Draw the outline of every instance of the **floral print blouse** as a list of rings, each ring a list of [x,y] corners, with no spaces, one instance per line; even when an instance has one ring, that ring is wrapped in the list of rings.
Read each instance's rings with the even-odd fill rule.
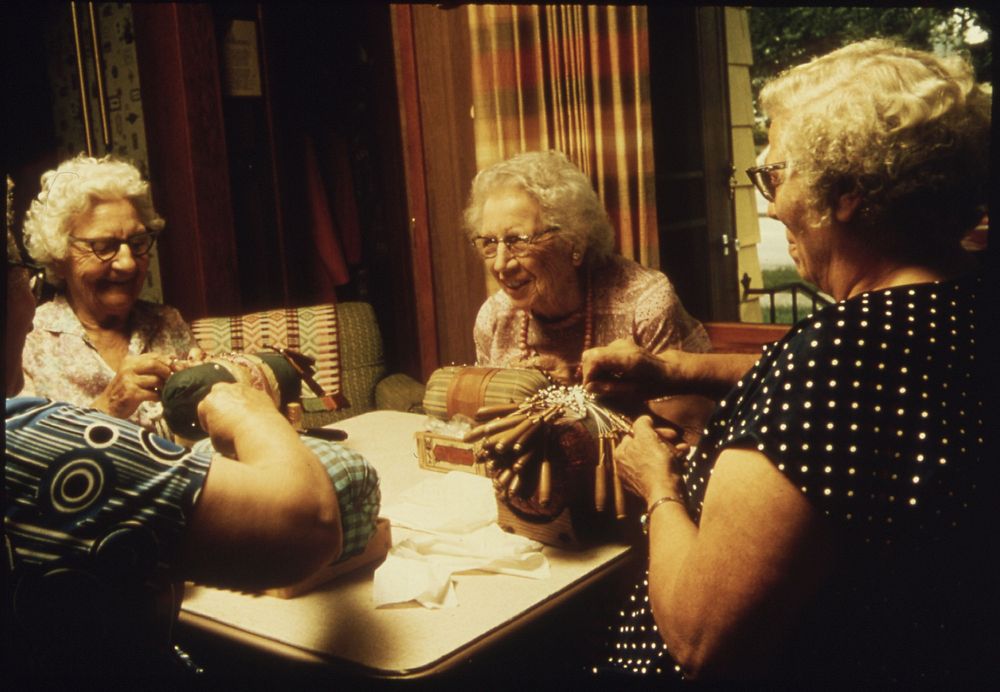
[[[592,269],[590,277],[592,288],[592,342],[588,344],[585,333],[586,309],[582,309],[557,322],[544,324],[516,307],[502,290],[495,292],[480,308],[474,329],[478,365],[500,367],[517,367],[518,362],[531,355],[522,351],[520,341],[527,320],[527,345],[534,351],[557,356],[569,363],[578,363],[585,346],[604,346],[619,338],[631,338],[639,345],[655,353],[671,348],[694,352],[711,351],[711,343],[701,323],[686,311],[668,278],[662,273],[620,256],[613,256],[605,263]]]
[[[86,337],[84,329],[64,295],[59,294],[51,301],[37,307],[32,333],[27,337],[23,354],[23,368],[25,379],[23,395],[33,395],[88,408],[108,385],[116,374]],[[154,352],[184,359],[197,344],[190,328],[175,308],[139,300],[132,310],[129,355]],[[129,419],[149,430],[157,430],[162,417],[162,405],[158,402],[143,402]]]

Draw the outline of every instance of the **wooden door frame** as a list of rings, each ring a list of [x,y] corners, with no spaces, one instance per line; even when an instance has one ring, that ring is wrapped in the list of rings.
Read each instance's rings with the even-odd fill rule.
[[[649,5],[650,35],[658,38],[650,43],[650,74],[657,194],[657,209],[661,254],[660,267],[667,273],[688,310],[701,320],[735,321],[740,318],[732,199],[730,195],[731,151],[724,8],[663,5]],[[694,69],[678,69],[679,65],[692,65]]]
[[[701,76],[701,98],[702,136],[704,151],[707,239],[710,247],[708,270],[711,319],[718,321],[736,321],[740,320],[738,285],[738,259],[731,181],[733,176],[731,131],[725,15],[724,7],[705,7],[697,8],[696,18],[698,30],[699,72]]]
[[[486,295],[485,269],[480,258],[471,248],[461,228],[462,212],[472,179],[476,173],[474,128],[472,117],[471,52],[467,8],[424,5],[393,5],[393,24],[397,53],[397,72],[413,256],[413,281],[417,304],[422,369],[425,377],[442,364],[471,364],[475,358],[475,347],[472,335],[475,318]]]
[[[412,5],[398,4],[392,6],[392,30],[396,52],[396,74],[403,149],[407,204],[409,209],[408,230],[410,244],[415,314],[416,342],[421,379],[425,381],[437,366],[437,353],[438,349],[431,259],[430,228],[424,167],[425,156],[418,84],[416,49]]]

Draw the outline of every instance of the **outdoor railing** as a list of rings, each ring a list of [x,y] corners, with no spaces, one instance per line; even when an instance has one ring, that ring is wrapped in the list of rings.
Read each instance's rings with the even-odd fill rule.
[[[832,303],[815,289],[801,282],[791,282],[779,284],[768,288],[750,288],[751,277],[745,272],[740,282],[743,288],[743,301],[752,295],[765,295],[769,297],[770,305],[770,323],[776,323],[776,310],[775,295],[781,293],[791,293],[792,324],[798,321],[798,298],[800,293],[805,294],[811,301],[812,312],[816,311],[818,305],[823,307]]]

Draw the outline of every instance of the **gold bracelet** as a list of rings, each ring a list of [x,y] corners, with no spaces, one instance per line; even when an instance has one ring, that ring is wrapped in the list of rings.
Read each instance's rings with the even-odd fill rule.
[[[648,535],[649,531],[649,518],[655,509],[667,502],[676,502],[682,505],[686,509],[686,504],[683,499],[675,496],[665,496],[660,498],[651,504],[645,513],[640,516],[640,523],[643,535]]]

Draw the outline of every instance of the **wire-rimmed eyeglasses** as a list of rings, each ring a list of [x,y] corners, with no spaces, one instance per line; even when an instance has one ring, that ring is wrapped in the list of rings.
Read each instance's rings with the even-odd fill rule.
[[[14,262],[8,262],[8,271],[15,269],[21,269],[26,273],[28,285],[31,292],[36,303],[39,301],[42,295],[44,285],[45,271],[44,267],[31,262],[23,261],[18,261]]]
[[[788,168],[788,162],[783,161],[761,166],[753,167],[746,169],[747,175],[765,199],[769,202],[774,202],[776,189],[784,180],[784,175],[777,172]]]
[[[532,235],[510,235],[500,238],[489,236],[478,236],[472,239],[472,243],[484,258],[489,259],[494,258],[498,251],[498,246],[501,242],[506,246],[508,254],[514,257],[522,257],[530,252],[533,244],[546,235],[559,230],[558,226],[552,226]]]
[[[97,238],[79,238],[70,236],[69,240],[74,243],[88,247],[99,260],[106,262],[113,260],[118,254],[122,245],[127,244],[133,257],[143,257],[150,252],[160,232],[152,230],[135,234],[124,239],[111,237]]]

